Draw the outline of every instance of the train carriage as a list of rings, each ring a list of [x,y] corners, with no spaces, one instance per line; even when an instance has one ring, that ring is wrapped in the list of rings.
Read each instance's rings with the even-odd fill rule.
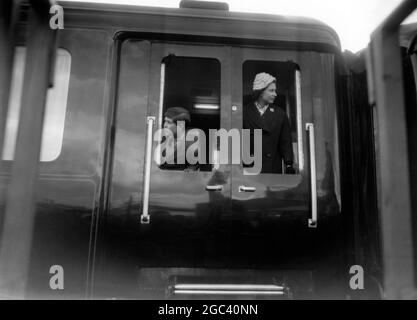
[[[230,12],[225,4],[182,1],[181,7],[176,9],[64,2],[58,2],[64,9],[64,28],[57,31],[53,46],[57,47],[53,73],[54,85],[47,93],[40,153],[39,176],[36,180],[36,203],[32,227],[25,296],[31,298],[119,298],[123,299],[264,298],[341,298],[354,294],[348,287],[348,269],[358,261],[369,271],[366,297],[380,297],[381,263],[379,244],[375,155],[373,151],[373,114],[365,95],[357,93],[366,86],[365,68],[359,71],[343,56],[337,34],[328,26],[314,19]],[[243,163],[221,163],[211,158],[197,171],[161,167],[156,161],[157,130],[163,127],[163,115],[167,108],[180,105],[191,113],[191,126],[209,135],[210,129],[241,132],[244,107],[251,93],[252,80],[258,72],[268,72],[277,77],[278,94],[275,107],[285,112],[290,122],[295,174],[264,173],[247,175]],[[26,55],[29,7],[24,5],[20,12],[19,34],[16,44],[1,166],[1,203],[4,213],[12,178],[20,110],[20,96],[25,95],[24,66],[28,59]],[[65,276],[64,290],[51,290],[51,266],[62,266]],[[231,159],[239,142],[231,137],[226,147]],[[207,156],[212,146],[207,142]]]

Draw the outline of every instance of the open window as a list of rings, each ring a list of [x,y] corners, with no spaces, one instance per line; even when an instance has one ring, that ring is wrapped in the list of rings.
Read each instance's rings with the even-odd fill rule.
[[[301,97],[300,88],[301,74],[298,65],[290,61],[284,62],[268,61],[248,60],[243,63],[243,95],[244,117],[249,108],[256,108],[255,103],[256,98],[253,95],[253,82],[257,74],[262,73],[267,73],[276,78],[276,98],[273,104],[269,106],[270,116],[280,113],[281,115],[286,116],[289,124],[290,140],[289,148],[291,149],[293,165],[293,169],[298,173],[303,170],[303,156],[302,139]],[[279,170],[263,167],[262,173],[284,173],[284,161],[282,160]],[[269,150],[263,150],[263,161],[270,156]],[[251,150],[253,150],[253,140],[252,138],[251,145]],[[283,158],[280,154],[276,159]],[[266,112],[264,116],[269,117]],[[268,121],[263,118],[261,121]],[[257,111],[254,115],[258,116]]]
[[[161,105],[159,117],[161,127],[163,127],[164,119],[164,115],[167,109],[174,107],[179,107],[187,109],[190,115],[191,120],[186,129],[201,129],[207,137],[209,137],[209,129],[220,129],[220,90],[221,68],[220,63],[217,59],[192,57],[180,57],[173,55],[169,55],[163,59],[162,63],[161,80]],[[197,164],[196,170],[203,171],[212,171],[212,162],[209,158],[212,153],[209,150],[209,139],[207,138],[205,146],[206,150],[206,162]],[[161,165],[160,168],[167,170],[184,170],[189,168],[186,161],[186,165]]]

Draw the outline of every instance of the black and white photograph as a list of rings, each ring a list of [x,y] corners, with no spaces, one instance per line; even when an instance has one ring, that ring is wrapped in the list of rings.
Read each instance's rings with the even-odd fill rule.
[[[417,0],[215,0],[88,0],[0,0],[0,300],[118,300],[153,301],[145,319],[198,319],[210,316],[260,319],[264,302],[276,312],[282,300],[417,300]]]

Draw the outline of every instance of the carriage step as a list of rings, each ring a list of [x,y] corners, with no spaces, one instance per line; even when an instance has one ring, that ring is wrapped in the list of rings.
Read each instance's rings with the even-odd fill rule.
[[[252,296],[289,296],[289,288],[284,286],[274,285],[246,284],[185,284],[177,283],[170,288],[171,294],[176,295],[229,295]]]

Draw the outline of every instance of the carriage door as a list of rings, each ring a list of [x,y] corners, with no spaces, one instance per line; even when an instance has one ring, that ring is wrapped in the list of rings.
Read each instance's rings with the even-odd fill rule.
[[[147,149],[145,155],[148,159],[152,156],[150,163],[145,160],[144,179],[143,202],[140,222],[144,230],[149,229],[149,235],[144,239],[147,243],[142,249],[147,252],[146,261],[160,267],[171,266],[186,268],[207,267],[211,265],[215,256],[207,253],[208,227],[230,204],[230,173],[225,166],[220,167],[213,149],[216,142],[210,138],[210,129],[230,128],[230,50],[225,47],[153,43],[150,78],[150,97],[147,122],[148,134],[153,130],[154,136],[152,155],[148,153],[151,149]],[[198,166],[193,165],[187,153],[182,158],[188,165],[172,165],[157,159],[165,151],[157,149],[158,141],[163,141],[155,131],[163,126],[165,111],[172,107],[180,107],[189,110],[191,121],[187,129],[198,130],[201,149],[197,153],[203,157],[198,159]],[[179,163],[181,155],[177,153],[175,163]],[[149,183],[149,197],[146,189]],[[178,132],[177,141],[181,138]],[[191,136],[194,142],[197,137]]]
[[[277,134],[274,125],[268,118],[279,112],[287,117],[290,125],[293,159],[295,173],[286,174],[282,163],[282,173],[272,173],[268,171],[256,174],[256,163],[247,163],[233,167],[232,180],[232,208],[235,215],[240,217],[234,229],[234,241],[240,244],[234,247],[242,249],[241,255],[236,251],[236,256],[242,256],[241,266],[277,269],[312,269],[319,268],[315,262],[321,261],[320,255],[328,257],[328,247],[333,245],[327,231],[334,232],[333,225],[329,226],[333,217],[339,213],[339,206],[336,197],[338,193],[337,154],[337,140],[333,72],[333,61],[330,55],[306,52],[263,50],[247,48],[232,48],[232,70],[234,77],[232,92],[232,128],[242,128],[244,108],[249,108],[253,106],[252,85],[256,75],[263,72],[273,75],[277,80],[277,96],[274,103],[265,114],[262,120],[257,118],[256,122],[264,131],[263,122],[268,130],[265,134]],[[262,150],[264,158],[270,158],[273,150]],[[242,151],[247,142],[242,138]],[[325,266],[333,264],[326,261]],[[256,145],[252,151],[256,152]]]
[[[213,46],[185,45],[131,39],[120,43],[118,84],[115,114],[115,130],[108,209],[100,225],[102,229],[95,278],[95,297],[148,298],[164,298],[171,278],[183,275],[196,274],[198,268],[206,268],[216,264],[217,247],[223,246],[210,233],[210,227],[230,205],[230,170],[218,164],[216,152],[209,152],[209,130],[223,128],[230,130],[230,48]],[[197,165],[191,165],[186,155],[187,165],[173,165],[163,162],[160,147],[164,137],[158,130],[163,126],[164,114],[170,107],[180,107],[188,110],[192,119],[186,130],[193,129],[197,130],[202,158]]]

